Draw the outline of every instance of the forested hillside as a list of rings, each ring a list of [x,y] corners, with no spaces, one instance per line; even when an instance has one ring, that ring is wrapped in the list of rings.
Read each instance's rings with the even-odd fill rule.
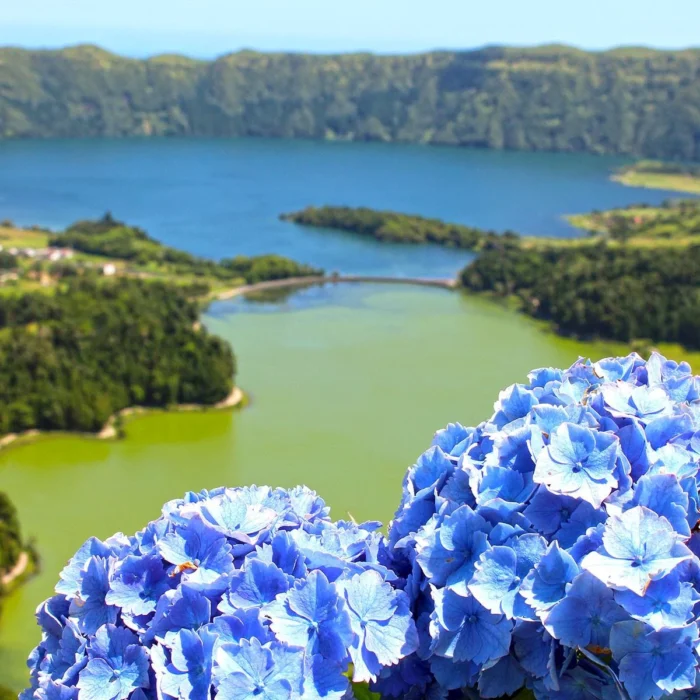
[[[623,341],[676,342],[694,350],[700,347],[700,201],[694,200],[665,202],[661,207],[637,206],[573,217],[572,221],[594,234],[589,238],[565,241],[540,239],[491,240],[479,257],[461,272],[461,283],[470,290],[518,297],[522,310],[533,316],[552,321],[560,332],[585,337],[599,337]]]
[[[259,136],[426,142],[477,147],[628,154],[667,159],[700,160],[700,51],[665,52],[631,48],[593,54],[566,47],[552,46],[528,49],[494,47],[470,52],[439,52],[406,56],[265,54],[244,51],[206,63],[177,56],[161,56],[146,60],[125,59],[91,46],[54,51],[0,50],[0,137],[79,137],[152,135]]]
[[[0,296],[0,434],[30,429],[98,431],[112,413],[129,406],[166,406],[179,403],[213,404],[225,398],[232,389],[235,364],[231,346],[216,336],[210,335],[198,325],[199,307],[187,297],[187,290],[171,284],[125,278],[103,280],[82,277],[69,280],[52,295],[43,292]]]

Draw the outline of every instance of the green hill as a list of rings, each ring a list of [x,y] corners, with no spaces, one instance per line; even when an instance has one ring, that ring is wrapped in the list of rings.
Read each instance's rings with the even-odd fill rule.
[[[634,47],[593,53],[557,45],[528,49],[492,47],[466,52],[437,52],[405,56],[269,54],[243,51],[208,62],[170,55],[141,60],[123,58],[89,45],[54,51],[31,51],[12,48],[0,49],[0,137],[84,137],[150,135],[254,136],[400,141],[496,148],[630,154],[652,158],[700,160],[700,50],[665,52]]]

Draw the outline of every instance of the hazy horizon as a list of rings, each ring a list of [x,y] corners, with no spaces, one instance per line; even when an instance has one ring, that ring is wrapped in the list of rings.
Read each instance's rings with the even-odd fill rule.
[[[670,0],[662,6],[654,0],[592,0],[584,7],[563,9],[559,0],[535,0],[526,4],[511,0],[488,6],[462,0],[435,0],[428,9],[421,0],[356,0],[350,6],[340,2],[330,5],[324,0],[261,0],[253,5],[234,0],[201,0],[196,7],[188,0],[126,0],[96,4],[90,0],[75,0],[68,6],[45,0],[25,0],[3,10],[0,45],[36,49],[52,49],[81,44],[94,44],[118,54],[139,58],[171,52],[205,60],[243,49],[271,52],[338,53],[370,52],[383,54],[416,53],[437,50],[469,50],[491,45],[524,46],[562,44],[595,51],[631,46],[673,51],[699,45],[696,28],[700,23],[700,4],[693,0]]]
[[[95,41],[80,41],[72,43],[51,45],[32,45],[12,43],[0,43],[0,49],[16,49],[30,51],[58,51],[81,47],[91,46],[122,57],[144,60],[164,55],[180,56],[195,60],[210,61],[227,55],[249,51],[257,53],[276,54],[340,55],[369,54],[382,56],[401,55],[414,55],[444,52],[469,52],[495,48],[521,49],[525,50],[557,46],[589,53],[604,53],[613,51],[642,50],[665,52],[700,51],[700,40],[694,45],[675,47],[668,47],[639,44],[622,44],[599,48],[592,48],[561,42],[542,42],[533,44],[493,43],[471,46],[441,46],[427,47],[423,49],[389,50],[365,49],[329,50],[297,48],[265,48],[252,45],[243,45],[209,55],[200,55],[182,50],[165,50],[136,54],[112,48]]]

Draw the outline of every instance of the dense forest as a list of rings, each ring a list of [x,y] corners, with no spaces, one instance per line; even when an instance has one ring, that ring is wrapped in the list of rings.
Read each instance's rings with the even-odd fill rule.
[[[677,342],[693,349],[700,349],[700,237],[698,242],[687,246],[667,246],[647,247],[612,243],[602,240],[591,245],[526,247],[515,244],[493,245],[462,271],[461,283],[470,290],[491,292],[502,296],[517,295],[525,311],[533,316],[552,321],[560,332],[585,337],[600,337],[622,341],[643,340]]]
[[[89,45],[55,51],[35,51],[12,48],[0,49],[0,137],[77,137],[151,135],[257,136],[421,142],[501,149],[544,150],[626,154],[673,160],[700,160],[700,50],[662,51],[634,48],[591,53],[560,45],[526,49],[498,47],[462,52],[446,51],[404,56],[270,54],[242,51],[207,62],[167,54],[144,60],[126,59]]]
[[[181,403],[213,404],[225,398],[231,392],[235,365],[230,345],[197,326],[199,308],[182,287],[160,282],[125,278],[103,279],[84,276],[69,279],[51,295],[41,292],[0,297],[0,434],[30,429],[98,431],[114,412],[131,405],[160,406]]]
[[[380,211],[367,208],[356,208],[332,206],[309,207],[301,211],[282,215],[281,218],[301,225],[347,231],[385,242],[416,243],[433,243],[445,246],[473,250],[479,249],[489,241],[499,238],[496,233],[458,224],[452,224],[439,220],[387,211]],[[506,231],[503,235],[507,239],[517,239],[517,234]]]
[[[0,575],[12,569],[17,561],[22,550],[22,541],[20,525],[16,509],[13,504],[5,493],[0,492]],[[0,586],[0,596],[3,590]]]

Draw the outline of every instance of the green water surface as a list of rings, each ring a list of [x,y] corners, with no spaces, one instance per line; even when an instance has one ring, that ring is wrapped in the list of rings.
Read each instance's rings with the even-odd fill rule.
[[[25,658],[40,638],[32,616],[38,603],[50,594],[63,564],[89,535],[105,537],[119,530],[131,534],[158,516],[161,504],[190,490],[255,483],[288,486],[304,483],[320,492],[332,507],[332,516],[389,520],[398,502],[403,471],[429,445],[434,431],[452,420],[474,425],[489,415],[500,388],[523,379],[530,368],[546,365],[567,366],[580,355],[603,356],[621,348],[596,344],[584,344],[545,333],[535,323],[489,301],[447,291],[367,285],[347,285],[302,291],[276,307],[256,306],[237,301],[216,303],[204,319],[211,330],[231,340],[239,360],[239,383],[253,398],[250,407],[238,412],[151,414],[129,422],[126,439],[114,443],[67,436],[47,438],[0,453],[0,490],[7,491],[18,507],[26,535],[35,537],[42,557],[42,573],[6,599],[0,619],[0,683],[20,690],[26,682]]]

